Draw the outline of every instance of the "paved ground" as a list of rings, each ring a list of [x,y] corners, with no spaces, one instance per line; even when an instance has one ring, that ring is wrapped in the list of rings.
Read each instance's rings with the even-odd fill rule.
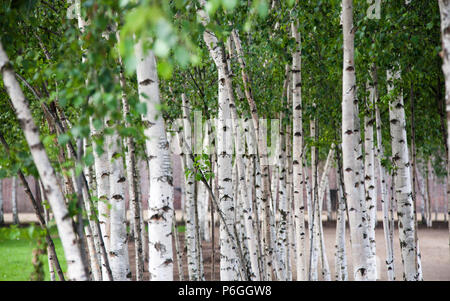
[[[450,249],[448,244],[449,238],[447,225],[443,223],[438,223],[431,229],[419,227],[418,235],[422,254],[422,261],[424,280],[446,281],[450,281]],[[212,253],[211,242],[203,242],[203,255],[206,280],[218,280],[219,272],[218,230],[216,236],[215,253],[214,278],[212,278],[212,274],[211,257]],[[334,267],[335,223],[331,222],[324,225],[324,231],[327,256],[332,275],[334,276]],[[378,263],[380,280],[387,280],[385,262],[385,249],[383,229],[377,227],[376,231]],[[398,236],[398,230],[396,228],[394,242],[394,261],[397,280],[402,280],[402,266]],[[349,277],[353,280],[351,262],[351,248],[349,240],[347,240],[347,252],[349,267]],[[186,256],[184,253],[183,260],[184,280],[188,279]],[[130,243],[130,262],[134,263],[134,248],[133,243]],[[174,268],[175,280],[179,280],[177,264],[175,260]],[[184,237],[181,233],[180,237],[181,243],[181,249],[184,249]],[[148,279],[147,271],[144,278]],[[347,228],[347,238],[350,236]],[[134,275],[134,267],[132,264],[132,270]]]

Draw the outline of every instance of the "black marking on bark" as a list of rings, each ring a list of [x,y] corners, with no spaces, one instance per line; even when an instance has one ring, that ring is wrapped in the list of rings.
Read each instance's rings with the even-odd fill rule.
[[[145,86],[149,85],[154,82],[154,81],[149,78],[148,78],[144,80],[139,83],[141,85]]]

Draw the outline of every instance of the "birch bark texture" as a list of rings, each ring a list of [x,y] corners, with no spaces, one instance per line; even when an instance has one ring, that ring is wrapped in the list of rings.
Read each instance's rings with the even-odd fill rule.
[[[187,259],[189,276],[189,280],[194,281],[204,280],[204,276],[201,272],[202,268],[200,259],[201,255],[197,247],[197,244],[200,238],[197,234],[197,229],[198,221],[195,212],[196,208],[195,195],[195,180],[194,165],[192,149],[193,144],[192,141],[192,129],[190,119],[189,101],[184,93],[182,94],[183,118],[183,139],[185,148],[183,149],[185,169],[185,192],[186,224],[186,231]]]
[[[370,249],[365,220],[365,206],[362,153],[360,143],[361,143],[356,96],[356,81],[354,55],[354,39],[355,29],[353,25],[353,0],[342,0],[342,16],[344,43],[343,82],[342,121],[342,142],[343,164],[345,193],[349,207],[350,231],[352,245],[353,267],[354,280],[369,280],[367,272]]]
[[[144,257],[142,236],[141,217],[142,213],[141,208],[141,201],[139,191],[139,179],[137,165],[135,142],[132,137],[126,137],[124,140],[126,147],[125,155],[126,169],[126,175],[128,179],[128,186],[131,214],[132,215],[131,224],[133,228],[133,237],[135,250],[136,281],[143,281],[144,262]],[[126,80],[123,68],[122,59],[119,55],[120,75],[120,83],[122,91],[122,98],[123,116],[126,128],[131,126],[131,125],[128,119],[130,116],[130,110],[127,96],[125,91],[126,85]],[[117,32],[117,36],[119,40],[119,35]]]
[[[377,279],[376,252],[376,245],[375,230],[377,214],[377,192],[375,184],[375,161],[374,138],[374,130],[373,126],[374,122],[373,105],[373,88],[368,82],[367,87],[370,92],[369,99],[365,103],[364,130],[364,180],[367,215],[368,234],[370,247],[370,255],[368,261],[369,264],[368,269],[369,278],[373,280]]]
[[[304,281],[307,279],[306,274],[306,250],[304,210],[304,197],[303,167],[303,132],[302,109],[301,82],[301,38],[298,29],[298,22],[291,24],[292,35],[295,39],[296,45],[296,49],[293,55],[292,76],[292,106],[293,110],[292,149],[292,165],[293,173],[292,177],[293,187],[294,216],[296,253],[296,261],[297,281]]]
[[[121,281],[131,280],[131,275],[128,252],[128,241],[126,225],[125,188],[125,181],[126,181],[123,163],[123,159],[121,155],[121,140],[116,130],[113,135],[107,137],[108,147],[108,159],[110,163],[111,173],[109,178],[110,182],[110,193],[109,202],[111,206],[110,211],[110,241],[109,260],[114,280]]]
[[[439,3],[441,22],[442,46],[442,56],[443,60],[442,69],[444,74],[445,80],[445,95],[447,118],[447,128],[450,129],[450,0],[439,0],[438,3]],[[450,244],[450,194],[447,192],[447,209],[449,233],[449,246]],[[450,152],[448,152],[447,165],[447,173],[450,174]],[[450,149],[450,131],[447,131],[447,149]],[[450,189],[450,177],[448,174],[447,179],[447,189]]]
[[[390,198],[389,200],[386,179],[386,170],[381,161],[384,157],[384,148],[382,144],[382,134],[381,130],[382,124],[381,119],[381,115],[379,107],[378,82],[376,67],[374,65],[371,71],[372,80],[370,92],[370,97],[372,97],[375,108],[376,133],[377,139],[376,158],[376,162],[379,173],[380,188],[383,219],[383,228],[386,247],[386,261],[385,259],[387,270],[388,280],[391,281],[395,280],[394,260],[393,243],[393,238],[391,235],[389,216]]]
[[[400,245],[403,265],[403,279],[409,281],[413,281],[419,279],[417,256],[418,252],[416,243],[415,234],[416,229],[414,215],[414,207],[412,195],[412,187],[407,137],[405,112],[402,91],[394,91],[394,81],[400,80],[400,71],[387,70],[388,93],[392,94],[393,100],[391,100],[389,107],[390,131],[391,135],[393,172],[395,191],[395,197],[397,204],[397,209]]]
[[[82,259],[80,246],[73,227],[68,210],[64,202],[64,197],[62,192],[59,188],[57,177],[48,157],[44,147],[40,140],[39,131],[32,117],[28,102],[23,93],[19,84],[16,79],[10,61],[0,41],[0,70],[2,74],[4,85],[11,99],[15,112],[25,136],[27,142],[30,148],[31,153],[36,166],[49,202],[52,209],[63,247],[68,267],[68,275],[70,280],[86,280],[88,279]]]
[[[206,29],[203,34],[203,38],[208,48],[211,57],[216,65],[218,72],[218,101],[219,105],[217,125],[217,147],[218,195],[219,203],[226,225],[222,221],[220,224],[220,252],[221,256],[220,263],[220,280],[225,281],[238,280],[238,267],[239,263],[235,248],[232,243],[235,238],[229,236],[234,234],[227,232],[226,227],[229,229],[234,229],[234,209],[232,171],[231,132],[229,100],[229,96],[226,87],[226,76],[228,72],[227,68],[225,55],[222,48],[218,43],[218,39],[213,33]],[[199,0],[200,4],[202,8],[198,10],[198,14],[203,25],[206,26],[209,22],[209,17],[203,8],[207,3],[203,0]]]
[[[159,86],[156,68],[156,60],[152,51],[144,52],[142,39],[135,46],[135,52],[137,63],[137,75],[139,98],[140,102],[146,103],[147,113],[143,116],[143,120],[145,127],[144,133],[146,137],[146,149],[148,157],[148,163],[150,174],[150,184],[148,204],[149,220],[148,224],[149,240],[149,266],[150,280],[155,281],[173,281],[173,273],[172,234],[172,221],[174,213],[173,202],[173,180],[170,153],[168,141],[166,136],[165,123],[161,113],[157,110],[160,106]]]

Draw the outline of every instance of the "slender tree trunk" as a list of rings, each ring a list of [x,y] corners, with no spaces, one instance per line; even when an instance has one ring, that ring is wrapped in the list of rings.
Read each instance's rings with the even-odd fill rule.
[[[139,192],[139,188],[137,163],[135,144],[133,137],[125,137],[125,143],[126,149],[125,153],[126,171],[126,176],[128,179],[128,183],[129,201],[132,217],[131,221],[135,251],[136,281],[143,281],[144,263],[144,259],[141,222],[141,200]],[[129,118],[131,118],[129,105],[125,90],[126,88],[126,79],[124,73],[122,60],[119,55],[120,74],[119,72],[120,83],[122,91],[122,99],[123,117],[126,128],[131,126]],[[119,35],[117,31],[117,36],[119,39]]]
[[[429,214],[429,202],[428,197],[429,199],[428,184],[427,178],[428,176],[428,169],[425,165],[425,178],[422,174],[422,180],[419,176],[417,177],[418,187],[419,192],[422,196],[422,201],[424,205],[424,215],[425,215],[424,219],[424,223],[425,223],[427,227],[431,227],[430,223]],[[418,168],[418,166],[415,166],[417,176],[418,175],[420,175]],[[426,188],[425,184],[427,184]]]
[[[292,76],[292,107],[293,111],[292,152],[293,176],[293,193],[294,215],[296,250],[296,259],[297,281],[303,281],[307,280],[306,273],[306,251],[304,209],[304,204],[303,193],[304,189],[303,180],[303,133],[302,110],[301,81],[301,39],[297,23],[291,23],[292,36],[295,38],[296,45],[296,49],[293,55]]]
[[[237,112],[234,100],[234,96],[230,95],[230,99],[231,105],[230,104],[233,126],[233,133],[235,138],[236,148],[236,163],[238,175],[238,180],[243,203],[243,216],[245,235],[244,244],[247,244],[249,254],[250,270],[251,280],[259,281],[261,277],[258,266],[258,256],[256,239],[254,228],[253,211],[251,193],[251,186],[247,186],[245,182],[246,178],[245,165],[244,163],[245,159],[245,145],[243,139],[245,131],[242,120],[238,118]]]
[[[431,207],[432,203],[431,202],[430,183],[430,165],[431,165],[429,160],[428,158],[426,165],[426,174],[425,172],[426,178],[426,191],[427,199],[426,197],[427,203],[427,225],[430,229],[432,226],[432,221],[433,223],[432,216],[432,211]]]
[[[278,169],[278,196],[279,204],[278,208],[279,216],[279,223],[277,229],[277,239],[276,250],[278,254],[278,270],[277,274],[279,280],[285,281],[289,280],[288,273],[289,255],[289,240],[287,226],[288,228],[288,217],[291,212],[290,207],[289,209],[286,193],[286,160],[285,139],[285,135],[283,123],[283,114],[280,114],[280,123],[279,132],[280,140],[278,143],[278,159],[276,168]]]
[[[219,106],[217,128],[217,153],[218,175],[218,185],[220,205],[220,209],[224,216],[226,225],[221,222],[220,227],[220,252],[221,256],[220,267],[220,279],[224,281],[238,280],[239,263],[236,253],[238,250],[232,248],[232,241],[236,241],[236,237],[228,237],[234,233],[230,233],[225,228],[233,229],[234,225],[234,203],[233,196],[232,167],[231,135],[229,94],[226,86],[226,82],[228,74],[225,55],[222,47],[218,43],[217,37],[208,30],[204,31],[203,38],[209,50],[210,55],[214,62],[218,71],[218,100]],[[209,17],[203,9],[199,9],[198,13],[200,17],[202,24],[206,26],[209,22]],[[203,8],[207,2],[202,0],[199,2]]]
[[[20,223],[18,214],[17,195],[17,178],[14,176],[12,179],[12,186],[11,199],[11,203],[13,218],[13,224],[15,225],[19,225]]]
[[[72,225],[72,220],[66,218],[68,214],[68,210],[64,203],[64,198],[62,193],[58,186],[56,175],[47,155],[43,145],[40,140],[39,131],[34,122],[26,99],[16,79],[10,62],[0,42],[0,69],[2,73],[4,84],[10,97],[27,142],[30,148],[32,156],[43,184],[44,189],[55,217],[56,222],[66,258],[68,269],[69,279],[74,280],[87,280],[88,276],[86,272],[86,267],[82,260],[80,245]]]
[[[154,54],[150,51],[144,54],[142,49],[143,45],[142,40],[135,45],[135,49],[137,62],[137,72],[138,90],[140,95],[140,101],[147,104],[147,114],[143,116],[143,122],[146,127],[143,133],[147,136],[146,145],[150,175],[149,208],[149,222],[148,226],[149,238],[149,266],[150,280],[173,280],[172,228],[172,222],[174,210],[173,205],[173,182],[170,153],[165,128],[165,123],[158,110],[160,105],[159,90],[156,66],[156,60]],[[143,93],[147,97],[142,96]]]
[[[294,215],[293,204],[292,200],[293,190],[293,185],[292,181],[293,176],[292,151],[292,140],[290,139],[292,130],[291,130],[290,121],[286,127],[286,159],[285,164],[286,174],[286,197],[288,209],[288,227],[287,225],[288,233],[288,249],[287,266],[288,280],[292,282],[292,268],[296,263],[296,247],[295,234]],[[287,90],[288,96],[289,94],[290,86],[288,86]],[[288,101],[288,106],[290,105],[289,100]],[[290,99],[289,95],[288,99]]]
[[[336,219],[337,221],[336,232],[336,236],[335,269],[335,279],[338,281],[348,281],[348,272],[346,251],[345,240],[345,232],[346,224],[345,220],[346,216],[346,202],[344,192],[343,173],[338,150],[337,155],[337,163],[338,167],[336,176],[338,188],[338,202],[337,215]]]
[[[172,230],[174,234],[175,248],[175,250],[177,258],[177,262],[179,281],[184,281],[184,271],[183,267],[182,258],[179,239],[178,232],[176,224],[176,216],[174,211],[173,225],[173,229]]]
[[[364,120],[364,165],[364,176],[365,194],[367,213],[368,236],[370,245],[370,255],[368,259],[368,276],[370,280],[377,280],[376,249],[376,242],[375,231],[377,215],[377,194],[375,178],[375,161],[374,138],[373,124],[375,122],[372,108],[373,106],[373,97],[369,97],[368,102],[366,98],[365,107],[366,105]],[[368,84],[368,89],[373,96],[374,94],[372,90],[374,88]]]
[[[108,160],[108,151],[103,151],[100,155],[96,149],[101,146],[96,143],[93,153],[94,157],[95,177],[97,190],[98,206],[98,221],[100,225],[100,229],[106,252],[106,256],[109,263],[111,259],[110,256],[110,211],[108,198],[110,193],[110,168]],[[90,120],[91,137],[94,141],[99,137],[104,134],[104,128],[97,130]],[[102,267],[102,279],[112,281],[109,277],[105,260],[102,255],[101,265]]]
[[[197,182],[198,188],[197,199],[198,207],[200,211],[199,218],[200,234],[200,238],[206,241],[210,241],[210,237],[208,221],[208,192],[205,184],[201,182]],[[203,147],[203,154],[208,154],[209,140],[210,133],[208,132],[203,138],[202,149]]]
[[[414,88],[411,83],[410,96],[411,104],[411,149],[413,162],[412,163],[412,187],[413,209],[413,213],[414,223],[416,231],[414,233],[414,237],[416,245],[417,245],[416,250],[415,259],[416,257],[416,265],[419,273],[418,280],[423,280],[421,270],[419,261],[421,256],[419,252],[418,235],[417,209],[416,194],[416,168],[415,170],[416,162],[416,155],[415,132],[415,101]]]
[[[273,250],[273,246],[271,221],[270,206],[272,196],[270,190],[271,189],[269,173],[269,168],[267,147],[264,135],[261,134],[258,112],[251,88],[251,80],[246,70],[246,66],[239,36],[237,31],[233,29],[232,35],[238,56],[238,60],[240,65],[245,94],[249,105],[253,123],[253,128],[256,134],[257,146],[257,151],[259,158],[261,169],[261,181],[262,201],[261,206],[262,216],[264,251],[266,270],[266,280],[272,280],[274,275],[274,267],[272,258],[274,253]]]
[[[417,264],[417,245],[415,241],[415,235],[414,212],[412,194],[410,166],[407,139],[405,113],[402,94],[400,93],[391,101],[389,109],[390,121],[390,127],[392,142],[392,160],[394,168],[395,194],[398,206],[397,211],[399,223],[399,235],[403,266],[403,278],[408,281],[417,280],[419,275]],[[400,79],[400,74],[398,70],[394,75],[389,69],[387,74],[388,86],[388,92],[392,92],[394,88],[394,81]]]
[[[360,133],[358,115],[358,108],[356,104],[356,83],[354,53],[353,0],[342,0],[342,12],[344,43],[343,84],[342,119],[342,136],[343,162],[345,189],[349,208],[350,226],[354,275],[354,280],[369,280],[367,270],[370,251],[370,245],[368,240],[366,224],[364,220],[365,216],[365,212],[364,187],[362,154],[360,142]]]
[[[47,246],[47,252],[49,271],[50,281],[56,281],[56,276],[54,266],[54,258],[52,254],[52,251],[50,246]],[[43,206],[45,223],[48,224],[49,220],[49,213],[45,206]],[[43,194],[43,190],[42,185],[39,185],[41,192],[41,194]]]
[[[180,140],[185,142],[184,143],[186,147],[182,150],[184,157],[183,161],[185,166],[185,189],[186,223],[186,230],[185,234],[187,249],[187,257],[189,276],[189,281],[195,281],[204,280],[204,275],[201,274],[201,261],[199,260],[200,254],[198,251],[197,244],[200,238],[197,235],[196,226],[198,223],[195,212],[196,208],[195,203],[195,178],[194,163],[191,151],[193,144],[190,117],[189,104],[184,93],[182,95],[183,119],[183,139]]]
[[[391,235],[389,217],[389,213],[390,201],[388,195],[386,179],[386,170],[381,161],[384,157],[384,148],[382,144],[382,136],[381,127],[382,127],[380,110],[379,107],[378,80],[376,68],[374,65],[371,75],[373,83],[370,92],[371,101],[375,104],[376,135],[377,137],[376,160],[377,167],[379,172],[380,182],[381,200],[383,216],[383,226],[386,249],[386,263],[388,280],[391,281],[395,280],[394,259],[394,254],[392,242],[393,238]]]
[[[320,248],[320,233],[318,229],[318,222],[320,218],[321,213],[319,212],[318,191],[318,161],[317,159],[318,151],[315,145],[317,136],[316,129],[316,119],[311,117],[310,124],[310,137],[312,142],[311,151],[311,214],[311,218],[308,222],[310,225],[310,253],[309,276],[310,281],[318,281],[318,264]],[[314,102],[312,106],[315,106]]]
[[[447,118],[447,128],[450,129],[450,1],[446,0],[439,0],[439,4],[441,20],[442,44],[442,54],[443,62],[442,69],[444,74],[445,80],[445,95]],[[449,239],[449,246],[450,244],[450,152],[447,151],[447,213],[448,217]],[[448,129],[447,132],[447,149],[450,149],[450,132]]]
[[[326,162],[318,190],[318,200],[317,198],[318,206],[317,204],[318,209],[316,213],[316,221],[319,241],[320,251],[320,258],[322,262],[322,274],[323,280],[327,281],[331,281],[331,276],[327,257],[325,247],[324,235],[323,231],[322,216],[323,201],[325,192],[325,188],[327,187],[328,177],[329,172],[330,172],[333,160],[335,146],[336,145],[332,144]]]

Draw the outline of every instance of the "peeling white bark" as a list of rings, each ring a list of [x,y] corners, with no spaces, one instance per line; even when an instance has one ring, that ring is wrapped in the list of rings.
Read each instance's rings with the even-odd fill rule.
[[[417,261],[417,247],[415,239],[415,231],[414,212],[412,194],[412,187],[409,157],[407,139],[405,113],[402,92],[395,93],[393,81],[400,79],[400,71],[394,72],[388,69],[387,73],[388,89],[388,93],[394,93],[393,99],[390,103],[389,110],[390,126],[392,149],[392,162],[394,167],[395,195],[397,203],[397,209],[399,232],[399,236],[403,266],[403,278],[408,281],[418,280],[419,276]]]
[[[192,156],[192,129],[190,119],[189,103],[184,93],[182,94],[183,120],[183,140],[186,147],[182,150],[184,157],[183,161],[185,166],[185,196],[186,218],[186,232],[187,258],[189,277],[189,281],[195,281],[204,280],[204,275],[202,275],[202,263],[200,259],[201,255],[198,249],[197,245],[200,239],[196,227],[198,223],[197,217],[195,213],[195,185],[194,162]]]
[[[377,214],[377,192],[375,184],[375,164],[374,141],[374,133],[373,129],[374,119],[372,107],[373,107],[373,97],[369,97],[369,102],[366,101],[366,107],[364,119],[364,176],[365,194],[367,213],[366,215],[367,219],[369,243],[370,243],[370,255],[368,259],[368,278],[373,281],[377,279],[376,250],[376,245],[375,230]],[[371,96],[373,95],[373,87],[368,86]]]
[[[218,43],[217,37],[209,30],[204,31],[203,38],[209,50],[210,55],[214,62],[218,71],[218,100],[219,106],[217,128],[217,153],[218,175],[218,189],[219,193],[218,198],[220,202],[220,209],[223,213],[226,224],[220,223],[220,251],[221,255],[220,266],[220,279],[224,281],[238,280],[239,267],[238,266],[239,260],[232,242],[236,238],[230,237],[225,228],[234,229],[234,209],[232,173],[231,130],[230,122],[231,118],[229,104],[229,92],[226,87],[226,78],[228,71],[227,69],[225,55]],[[209,17],[203,9],[197,10],[202,24],[206,26],[209,22]],[[199,2],[203,8],[207,2],[202,0]]]
[[[154,281],[163,280],[169,281],[173,280],[172,228],[172,221],[174,212],[173,205],[173,183],[170,152],[165,129],[165,123],[158,109],[160,106],[159,87],[156,66],[156,60],[154,54],[150,51],[144,53],[142,40],[135,45],[135,53],[137,61],[137,74],[138,88],[140,101],[147,104],[147,114],[143,116],[143,122],[146,127],[143,133],[147,136],[146,143],[146,149],[149,160],[148,163],[150,172],[149,207],[148,238],[149,236],[149,266],[150,280]]]
[[[388,280],[391,281],[395,280],[394,259],[393,243],[393,238],[391,235],[389,216],[390,200],[388,196],[386,177],[386,172],[385,168],[381,163],[382,158],[384,158],[384,148],[382,144],[382,138],[381,125],[382,127],[380,110],[378,105],[379,101],[378,88],[378,81],[375,67],[371,73],[373,84],[371,88],[370,93],[371,100],[375,105],[376,130],[377,134],[376,162],[379,173],[382,209],[383,215],[383,226],[386,249],[386,264]]]
[[[293,55],[292,77],[293,109],[293,138],[292,146],[293,182],[294,221],[295,225],[296,259],[297,281],[303,281],[307,280],[306,273],[306,243],[305,238],[306,234],[305,230],[303,193],[304,189],[303,180],[303,137],[302,108],[301,85],[301,40],[297,22],[291,24],[292,35],[295,39],[296,43],[296,50]]]
[[[128,253],[128,245],[126,216],[125,199],[125,181],[126,181],[123,163],[123,159],[121,155],[121,139],[116,131],[112,136],[108,136],[106,139],[108,143],[108,159],[110,163],[111,171],[109,178],[110,182],[110,191],[109,202],[111,206],[110,211],[110,242],[109,257],[112,274],[115,281],[122,281],[131,280],[131,274]]]
[[[444,74],[445,80],[445,98],[446,102],[447,122],[447,128],[450,129],[450,0],[439,0],[438,2],[439,4],[441,21],[442,45],[442,54],[443,62],[442,69]],[[450,189],[450,176],[447,176],[447,214],[448,218],[449,238],[449,246],[450,244],[450,194],[448,189]],[[450,174],[450,152],[448,152],[447,165],[447,173]],[[447,145],[450,150],[450,131],[447,131]]]
[[[363,168],[358,112],[358,108],[355,103],[356,97],[356,83],[354,53],[354,37],[353,14],[353,0],[342,0],[342,16],[344,43],[343,82],[342,121],[342,141],[343,165],[345,192],[349,208],[350,230],[352,244],[353,272],[355,280],[368,280],[367,268],[370,249],[366,224],[364,221],[365,211]]]

